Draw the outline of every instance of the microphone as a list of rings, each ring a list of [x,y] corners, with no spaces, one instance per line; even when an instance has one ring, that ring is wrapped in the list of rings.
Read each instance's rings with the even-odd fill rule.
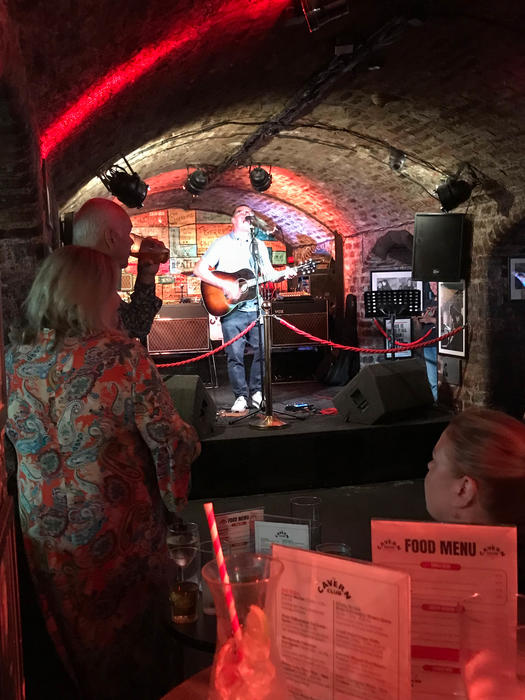
[[[272,227],[262,219],[254,215],[249,215],[245,217],[245,221],[249,222],[254,226],[262,230],[267,232],[276,230],[276,226]]]

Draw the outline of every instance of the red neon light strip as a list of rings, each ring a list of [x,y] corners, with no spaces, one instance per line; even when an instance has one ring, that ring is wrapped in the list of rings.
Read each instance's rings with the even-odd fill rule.
[[[54,149],[76,130],[80,128],[87,118],[125,88],[147,72],[157,63],[177,50],[182,51],[187,44],[196,40],[225,20],[231,25],[243,18],[253,20],[260,19],[269,9],[274,10],[268,17],[268,22],[274,18],[287,3],[287,0],[231,0],[222,5],[214,16],[198,25],[189,19],[184,27],[177,27],[172,36],[153,46],[144,48],[128,61],[112,70],[90,88],[67,110],[44,131],[41,137],[41,155],[44,160]]]

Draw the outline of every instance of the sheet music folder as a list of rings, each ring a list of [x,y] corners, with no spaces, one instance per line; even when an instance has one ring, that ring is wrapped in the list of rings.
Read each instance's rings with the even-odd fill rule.
[[[387,317],[393,314],[398,318],[406,318],[421,314],[421,295],[420,290],[416,289],[405,290],[392,290],[370,291],[364,292],[365,312],[365,317]]]

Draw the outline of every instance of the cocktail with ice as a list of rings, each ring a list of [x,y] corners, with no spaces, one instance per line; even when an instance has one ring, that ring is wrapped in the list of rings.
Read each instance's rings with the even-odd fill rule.
[[[227,601],[216,563],[212,561],[203,567],[202,573],[214,597],[217,614],[217,644],[212,674],[209,699],[218,700],[285,700],[288,695],[270,620],[277,581],[284,567],[282,563],[265,555],[245,553],[226,557],[225,561],[230,577],[230,581],[235,607],[239,618],[240,633],[233,636]]]
[[[218,533],[212,503],[206,503],[204,507],[217,560],[208,562],[202,569],[202,574],[214,598],[217,618],[217,642],[210,684],[209,700],[285,700],[289,697],[271,624],[277,582],[284,569],[282,562],[263,554],[243,553],[224,557]]]

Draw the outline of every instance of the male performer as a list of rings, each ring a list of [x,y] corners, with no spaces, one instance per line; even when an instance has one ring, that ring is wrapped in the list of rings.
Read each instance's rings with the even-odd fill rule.
[[[79,209],[74,218],[73,227],[73,244],[94,248],[114,259],[118,266],[123,269],[127,266],[132,242],[130,235],[132,224],[130,218],[123,208],[110,200],[102,198],[91,198]],[[136,284],[129,303],[122,301],[119,310],[120,317],[123,325],[130,336],[136,337],[144,344],[156,314],[162,305],[162,300],[155,295],[155,278],[160,264],[147,257],[147,253],[164,247],[162,243],[152,238],[147,238],[142,241],[138,260]]]
[[[252,234],[255,227],[251,227],[255,214],[249,206],[241,205],[236,207],[231,218],[232,231],[214,241],[194,268],[194,274],[205,282],[222,289],[229,303],[234,303],[240,298],[241,292],[237,280],[223,280],[214,274],[214,270],[232,273],[248,268],[255,272],[258,268],[262,281],[276,281],[283,278],[289,279],[295,275],[296,271],[290,267],[278,272],[272,266],[266,246]],[[248,397],[251,397],[251,405],[256,409],[260,408],[262,403],[261,348],[259,342],[259,328],[257,323],[247,334],[226,348],[228,376],[235,398],[231,412],[244,412],[248,407]],[[257,298],[242,302],[231,311],[221,318],[224,342],[229,341],[248,326],[257,316]],[[247,381],[244,361],[246,343],[253,347],[254,353],[248,383]]]

